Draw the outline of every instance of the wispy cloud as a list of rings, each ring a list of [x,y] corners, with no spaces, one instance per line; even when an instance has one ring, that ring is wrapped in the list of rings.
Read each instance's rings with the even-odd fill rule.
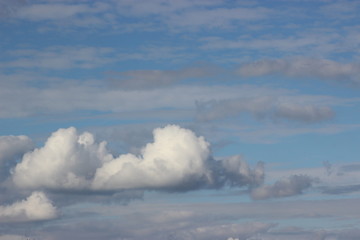
[[[15,60],[10,60],[2,64],[2,68],[27,68],[59,70],[77,68],[82,68],[89,69],[95,67],[101,66],[107,63],[114,61],[114,59],[110,54],[114,51],[110,48],[82,47],[73,47],[59,46],[57,47],[53,46],[42,50],[32,49],[26,49],[11,51],[8,54],[9,58]]]
[[[282,75],[295,78],[319,78],[325,80],[335,80],[346,83],[354,84],[358,85],[360,77],[359,63],[342,63],[330,60],[324,59],[295,58],[294,58],[292,59],[273,59],[263,60],[243,65],[237,70],[238,74],[244,77],[251,77],[271,75]]]

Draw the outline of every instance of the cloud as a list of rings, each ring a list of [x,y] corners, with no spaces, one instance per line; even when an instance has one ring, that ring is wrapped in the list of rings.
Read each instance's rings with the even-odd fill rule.
[[[284,119],[294,121],[309,123],[322,121],[331,119],[335,115],[332,109],[327,106],[318,105],[306,97],[284,96],[261,96],[263,97],[242,98],[234,99],[216,100],[197,102],[197,119],[201,121],[208,121],[237,116],[242,113],[249,113],[256,117],[256,118],[263,119],[269,118],[275,120]]]
[[[14,204],[4,206],[0,206],[0,222],[21,222],[34,221],[47,220],[52,219],[57,217],[57,211],[45,194],[41,192],[34,192],[26,199],[18,202],[12,203]]]
[[[25,153],[33,149],[34,145],[33,141],[29,138],[26,136],[0,136],[0,181],[5,179],[10,173],[10,168],[14,166],[16,164],[16,160],[20,159],[24,153]]]
[[[284,75],[288,77],[313,78],[318,78],[328,80],[337,80],[341,82],[347,82],[355,84],[359,84],[360,74],[359,68],[360,64],[356,63],[344,63],[336,62],[331,60],[323,59],[295,58],[293,59],[272,59],[264,60],[242,65],[238,70],[238,74],[245,77],[251,77],[269,75],[277,74],[278,75]]]
[[[207,226],[197,227],[193,229],[190,229],[184,232],[179,232],[172,235],[170,239],[189,239],[210,240],[225,239],[229,236],[235,236],[240,239],[248,239],[261,233],[267,232],[269,229],[273,228],[276,224],[269,223],[255,222],[249,223],[231,224],[211,225]],[[187,236],[190,238],[180,238],[183,236]]]
[[[20,8],[26,4],[26,0],[0,0],[0,18],[5,17],[9,17],[15,15],[16,11]]]
[[[260,200],[272,198],[276,198],[287,197],[302,194],[303,190],[310,188],[315,179],[305,175],[293,175],[289,177],[289,178],[277,181],[272,185],[265,185],[255,188],[251,192],[251,197],[256,200]]]
[[[87,132],[78,135],[76,128],[60,129],[52,134],[43,146],[25,154],[21,162],[17,164],[12,173],[12,181],[17,187],[36,190],[41,189],[83,191],[115,191],[129,189],[154,189],[174,191],[180,191],[201,188],[220,188],[224,186],[251,186],[261,184],[263,179],[263,166],[260,162],[255,169],[251,169],[244,159],[238,156],[215,161],[211,155],[210,144],[202,137],[198,137],[190,130],[174,125],[169,125],[162,128],[158,128],[153,131],[154,141],[143,147],[139,155],[128,153],[115,157],[106,150],[106,142],[96,143],[92,134]]]
[[[183,80],[190,79],[198,78],[209,77],[217,73],[213,67],[207,66],[201,67],[190,67],[177,70],[136,70],[121,72],[118,73],[114,72],[109,73],[111,82],[113,86],[119,87],[123,89],[146,89],[153,88],[170,86],[174,84]]]
[[[225,7],[221,5],[222,1],[206,1],[196,2],[185,0],[187,1],[168,1],[160,0],[148,2],[145,4],[126,0],[124,1],[118,1],[118,8],[120,13],[130,17],[140,18],[154,17],[172,29],[180,28],[185,29],[212,28],[219,28],[235,26],[236,24],[240,24],[244,21],[251,21],[260,20],[268,17],[272,11],[263,7],[252,7],[254,8],[241,7],[237,4]]]
[[[31,150],[34,146],[34,144],[30,138],[26,136],[22,135],[20,136],[0,136],[0,166],[11,160],[15,160],[19,157],[20,157],[25,153]]]
[[[92,178],[94,169],[100,166],[101,162],[110,157],[106,151],[105,147],[106,143],[102,142],[99,144],[94,143],[93,135],[87,132],[79,135],[74,127],[66,129],[60,129],[52,134],[45,143],[44,147],[35,149],[35,150],[24,155],[22,160],[14,169],[12,178],[15,184],[20,187],[33,189],[45,187],[52,189],[60,188],[69,189],[84,189],[88,187],[90,179]]]
[[[142,152],[141,156],[138,157],[132,154],[121,155],[117,158],[105,163],[101,168],[97,169],[93,184],[94,189],[117,189],[140,188],[168,188],[180,186],[185,186],[195,184],[196,186],[199,182],[206,181],[208,173],[206,167],[206,162],[210,155],[209,145],[203,137],[196,137],[194,133],[189,130],[183,129],[177,126],[171,125],[161,129],[154,129],[154,142],[146,145]]]
[[[5,234],[7,235],[0,235],[0,240],[23,240],[27,238],[24,236],[16,235],[10,234],[12,235],[8,234]]]
[[[24,69],[38,68],[56,70],[71,69],[73,68],[88,69],[103,65],[110,62],[114,61],[111,56],[112,48],[82,47],[53,46],[48,48],[40,50],[34,49],[24,49],[8,52],[9,59],[15,58],[15,60],[11,60],[7,62],[2,62],[2,67],[11,68],[26,68]]]

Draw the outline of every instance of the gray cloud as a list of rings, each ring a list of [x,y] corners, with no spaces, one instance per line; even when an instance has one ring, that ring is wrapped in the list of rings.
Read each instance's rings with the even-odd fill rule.
[[[34,221],[47,220],[51,219],[56,218],[58,214],[56,208],[52,205],[51,201],[47,198],[45,194],[41,192],[33,192],[29,197],[24,200],[16,202],[10,205],[0,206],[0,222],[21,222]]]
[[[124,89],[145,89],[169,86],[186,79],[196,79],[200,78],[213,76],[217,72],[214,67],[206,66],[198,67],[189,67],[177,70],[137,70],[121,72],[118,73],[114,72],[109,73],[110,78],[109,79],[112,85]]]
[[[16,165],[16,161],[21,158],[23,154],[33,149],[34,145],[33,141],[29,138],[26,136],[0,136],[0,182],[9,176],[11,167],[12,167]]]
[[[304,175],[293,175],[289,177],[289,178],[277,181],[272,185],[265,185],[252,189],[251,193],[251,197],[256,200],[259,200],[273,198],[287,197],[302,194],[303,191],[312,186],[312,182],[317,181],[311,177]]]
[[[249,21],[260,20],[269,17],[272,11],[264,7],[252,7],[254,8],[241,7],[237,4],[232,5],[227,8],[220,5],[222,1],[206,1],[196,2],[185,0],[187,1],[168,1],[158,0],[143,4],[139,4],[135,2],[123,1],[118,1],[119,11],[123,14],[134,17],[143,17],[154,16],[171,28],[184,28],[188,29],[211,28],[222,28],[230,27],[243,22],[244,21]]]
[[[248,77],[270,75],[275,74],[284,75],[290,77],[299,77],[318,78],[328,80],[337,80],[341,82],[347,82],[355,84],[360,84],[360,68],[358,63],[344,63],[336,62],[331,60],[323,59],[295,58],[293,59],[275,59],[263,60],[243,65],[238,69],[238,73],[242,76]]]
[[[24,49],[8,52],[9,59],[15,58],[15,60],[11,60],[2,63],[2,68],[38,68],[55,70],[59,70],[77,68],[90,69],[114,61],[114,59],[111,55],[113,49],[109,48],[81,47],[53,46],[42,50],[32,49]]]
[[[309,101],[306,103],[306,97],[304,97],[302,101],[298,98],[289,96],[278,97],[274,96],[262,96],[264,97],[250,98],[245,98],[221,100],[216,101],[216,100],[204,102],[197,102],[197,118],[202,121],[207,121],[237,116],[241,113],[249,113],[258,118],[269,118],[275,120],[284,119],[302,122],[317,122],[331,119],[334,115],[333,110],[327,106],[318,105]]]

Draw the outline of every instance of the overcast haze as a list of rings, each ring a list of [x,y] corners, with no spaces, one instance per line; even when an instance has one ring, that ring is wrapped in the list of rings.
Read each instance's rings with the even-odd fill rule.
[[[0,240],[36,239],[41,240],[84,239],[138,240],[360,240],[360,19],[360,2],[355,0],[276,0],[272,1],[178,0],[108,0],[100,1],[78,0],[0,0]]]

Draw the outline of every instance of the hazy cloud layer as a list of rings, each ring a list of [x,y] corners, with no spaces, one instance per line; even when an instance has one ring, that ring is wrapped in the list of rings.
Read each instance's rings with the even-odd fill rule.
[[[57,209],[52,205],[51,201],[47,198],[45,194],[41,192],[33,192],[29,197],[24,200],[16,202],[10,205],[0,206],[0,222],[22,222],[31,221],[48,220],[57,217]]]
[[[264,174],[262,164],[259,164],[253,171],[242,158],[237,157],[221,160],[211,159],[210,144],[202,137],[198,137],[190,130],[174,125],[169,125],[163,128],[154,129],[154,142],[146,144],[139,155],[130,154],[123,154],[115,157],[106,150],[106,142],[96,143],[93,135],[87,132],[78,134],[75,128],[59,129],[50,136],[43,147],[25,154],[21,162],[16,165],[13,172],[12,179],[16,186],[23,188],[35,189],[86,190],[102,191],[107,190],[144,189],[186,190],[204,187],[222,187],[226,185],[237,186],[247,186],[262,184]]]
[[[234,117],[242,113],[249,113],[259,119],[268,119],[277,120],[284,119],[294,121],[309,123],[322,121],[332,119],[335,113],[330,107],[314,103],[305,96],[301,100],[301,97],[284,96],[280,97],[272,96],[262,96],[260,97],[246,98],[219,100],[215,100],[204,102],[197,102],[197,118],[202,121],[207,121],[231,117]]]
[[[342,63],[330,60],[323,59],[294,58],[296,59],[273,59],[263,60],[243,65],[238,69],[238,73],[242,76],[247,77],[252,77],[277,74],[278,75],[284,75],[288,77],[297,77],[318,78],[326,80],[337,80],[340,82],[359,84],[360,78],[360,63]]]
[[[177,70],[136,70],[116,73],[116,72],[109,73],[110,78],[110,82],[113,86],[118,87],[124,89],[147,89],[170,86],[183,80],[190,79],[197,79],[207,77],[213,77],[217,71],[209,66],[204,66],[202,67],[190,67]]]

